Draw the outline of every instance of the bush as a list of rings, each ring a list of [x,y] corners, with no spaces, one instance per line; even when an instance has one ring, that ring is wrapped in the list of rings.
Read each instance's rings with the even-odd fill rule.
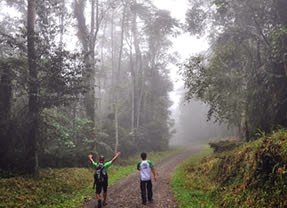
[[[237,141],[225,140],[226,141],[211,142],[209,143],[210,147],[214,150],[214,153],[219,153],[232,150],[242,144],[242,143]]]

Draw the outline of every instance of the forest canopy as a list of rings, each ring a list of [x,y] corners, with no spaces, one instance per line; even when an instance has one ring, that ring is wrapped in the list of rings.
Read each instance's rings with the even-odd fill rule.
[[[227,123],[228,125],[237,127],[241,138],[248,140],[253,139],[261,132],[270,132],[276,128],[287,126],[287,76],[287,12],[286,14],[287,2],[284,0],[256,0],[252,1],[246,0],[190,0],[190,6],[186,15],[186,30],[192,34],[200,35],[205,34],[209,36],[209,40],[211,47],[207,52],[190,57],[184,65],[181,72],[187,89],[186,97],[187,101],[196,98],[201,100],[210,106],[208,117],[214,117],[217,121]]]
[[[173,89],[168,75],[167,64],[176,58],[166,52],[171,45],[169,37],[178,33],[178,23],[168,11],[157,9],[150,1],[122,0],[74,0],[70,1],[58,0],[41,0],[13,1],[1,1],[0,48],[0,164],[2,170],[17,171],[29,173],[37,172],[39,167],[83,166],[86,162],[87,153],[91,151],[109,156],[120,150],[127,156],[141,150],[161,150],[167,148],[171,134],[170,128],[173,124],[169,110],[171,102],[167,93]]]

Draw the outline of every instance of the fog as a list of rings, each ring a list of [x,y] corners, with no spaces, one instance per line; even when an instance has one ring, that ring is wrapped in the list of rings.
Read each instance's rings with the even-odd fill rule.
[[[233,133],[232,129],[228,128],[226,124],[220,124],[212,119],[209,121],[207,121],[207,115],[209,108],[209,106],[195,99],[189,102],[184,101],[182,100],[177,108],[174,112],[175,125],[174,127],[176,132],[174,134],[170,142],[170,145],[178,145],[194,143],[207,143],[210,141],[218,140],[232,135]]]

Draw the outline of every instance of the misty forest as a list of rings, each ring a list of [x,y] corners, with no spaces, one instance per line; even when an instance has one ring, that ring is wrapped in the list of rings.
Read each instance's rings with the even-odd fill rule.
[[[0,208],[51,208],[80,207],[84,208],[119,207],[129,208],[142,207],[169,208],[230,207],[287,208],[287,11],[287,0],[85,0],[0,0]],[[137,167],[142,152],[146,152],[149,164],[153,195],[148,194],[148,204],[142,186],[142,169]],[[97,192],[100,182],[93,179],[103,156],[110,166],[104,168],[109,174],[108,189],[102,195]],[[191,37],[182,41],[185,47],[175,47],[175,42],[181,40],[183,35]],[[208,46],[195,48],[203,40]],[[176,14],[185,14],[181,20]]]

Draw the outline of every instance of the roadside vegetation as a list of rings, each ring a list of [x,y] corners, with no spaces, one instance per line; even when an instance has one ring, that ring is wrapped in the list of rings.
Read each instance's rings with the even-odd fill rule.
[[[260,139],[252,142],[242,144],[234,149],[223,152],[211,154],[200,161],[200,159],[209,154],[208,149],[204,151],[178,167],[172,181],[173,190],[180,208],[205,207],[251,207],[255,208],[268,207],[286,207],[287,182],[286,178],[287,174],[286,168],[287,160],[287,130],[281,129],[269,135],[262,135]]]
[[[208,207],[212,207],[211,192],[214,186],[209,178],[205,175],[198,175],[194,170],[194,168],[199,166],[200,162],[206,157],[212,153],[212,149],[207,146],[205,146],[202,151],[197,154],[193,156],[188,160],[181,164],[176,170],[172,178],[172,189],[175,195],[177,203],[180,208],[191,208]]]
[[[51,208],[80,207],[86,201],[90,199],[94,196],[94,191],[92,188],[94,171],[91,165],[89,168],[72,168],[50,169],[42,169],[37,177],[25,176],[18,176],[0,179],[0,208],[8,208],[27,207],[31,208],[35,207],[40,208]],[[140,157],[137,155],[126,160],[119,159],[115,164],[110,167],[109,172],[109,185],[113,184],[117,181],[135,171],[136,171],[136,163]],[[166,158],[179,152],[179,147],[162,152],[155,152],[149,153],[149,157],[156,161]]]

